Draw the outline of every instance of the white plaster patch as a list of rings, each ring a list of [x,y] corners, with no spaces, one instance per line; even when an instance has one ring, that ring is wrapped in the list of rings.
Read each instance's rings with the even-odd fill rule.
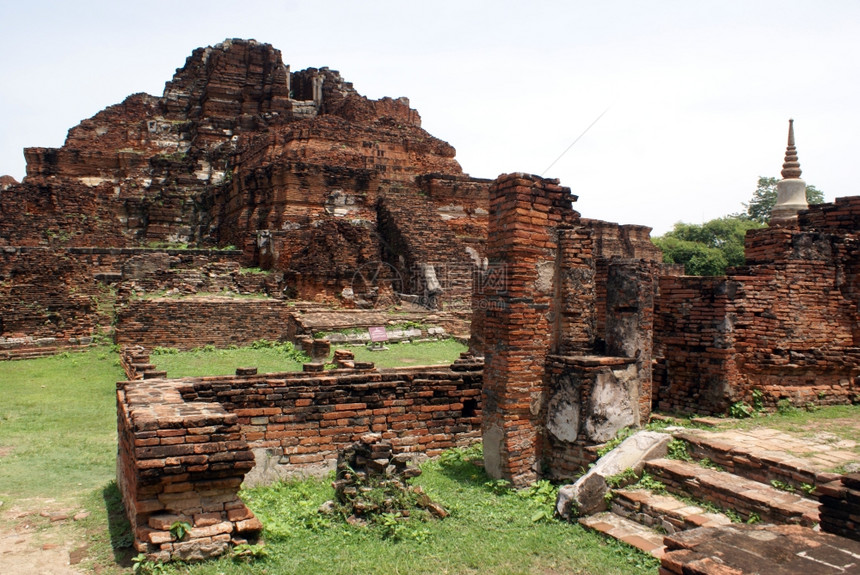
[[[555,263],[552,261],[538,261],[536,265],[538,278],[535,282],[535,289],[540,293],[548,294],[552,292],[555,267]]]

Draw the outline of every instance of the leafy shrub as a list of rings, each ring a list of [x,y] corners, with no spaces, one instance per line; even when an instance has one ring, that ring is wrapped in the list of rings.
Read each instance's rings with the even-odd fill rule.
[[[752,417],[754,410],[750,405],[743,401],[739,401],[731,405],[728,412],[729,416],[733,418],[740,419]]]
[[[671,459],[685,461],[691,461],[692,458],[689,452],[689,445],[686,441],[678,439],[672,439],[667,446],[668,454],[668,458]]]

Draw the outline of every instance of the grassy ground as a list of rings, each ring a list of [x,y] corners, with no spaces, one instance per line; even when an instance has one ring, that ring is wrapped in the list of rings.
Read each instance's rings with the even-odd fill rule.
[[[207,347],[192,351],[178,352],[172,349],[164,349],[156,348],[151,355],[151,362],[155,364],[159,370],[166,370],[168,376],[173,378],[193,376],[224,375],[235,373],[236,367],[257,367],[259,373],[301,371],[303,363],[311,359],[295,351],[291,344],[281,345],[271,345],[260,341],[257,345],[234,349],[218,349]]]
[[[39,497],[63,500],[76,497],[107,483],[115,475],[116,423],[115,382],[125,378],[118,362],[118,356],[106,346],[83,352],[33,360],[0,362],[0,468],[0,498],[9,503],[21,498]]]
[[[367,361],[374,362],[377,367],[381,368],[420,365],[447,365],[458,359],[460,353],[467,350],[466,346],[452,339],[418,343],[386,343],[387,350],[377,351],[370,351],[366,346],[359,346],[346,348],[354,352],[357,361]]]
[[[755,413],[753,417],[738,419],[726,418],[720,422],[719,428],[751,429],[760,428],[767,428],[796,433],[813,434],[821,432],[833,433],[845,439],[858,440],[858,429],[853,424],[846,425],[846,421],[860,426],[860,406],[852,405],[844,405],[809,409],[788,407],[774,413],[764,414]]]
[[[256,366],[259,373],[301,371],[303,363],[311,359],[294,351],[291,345],[274,345],[261,342],[255,345],[236,349],[225,349],[203,348],[195,351],[181,352],[174,350],[155,350],[150,359],[161,370],[166,370],[169,377],[179,377],[232,374],[238,366]],[[363,346],[349,347],[355,354],[357,360],[374,362],[379,368],[404,366],[450,364],[467,348],[453,339],[418,343],[389,343],[386,350],[372,352]]]
[[[373,527],[351,527],[342,518],[321,516],[316,509],[334,495],[327,480],[309,480],[289,482],[243,492],[245,500],[266,526],[264,534],[268,557],[246,564],[226,558],[202,564],[172,567],[170,572],[194,575],[227,575],[281,573],[317,575],[474,574],[575,574],[610,575],[654,573],[657,564],[656,560],[622,544],[607,540],[576,525],[545,518],[552,511],[555,489],[521,495],[488,480],[482,469],[463,459],[448,457],[447,461],[435,460],[423,465],[424,473],[413,482],[422,486],[432,499],[446,507],[452,514],[446,519],[423,522],[417,520]]]
[[[857,443],[852,449],[860,457],[860,411],[860,405],[845,405],[822,408],[805,408],[783,407],[778,412],[764,415],[755,412],[751,418],[737,419],[727,418],[721,421],[718,427],[722,429],[740,429],[747,430],[759,428],[770,428],[807,438],[830,443],[842,440],[847,440]]]

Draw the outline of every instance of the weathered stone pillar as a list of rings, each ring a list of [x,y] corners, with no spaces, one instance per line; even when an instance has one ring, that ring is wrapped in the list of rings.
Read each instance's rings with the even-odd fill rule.
[[[545,359],[550,347],[554,320],[552,310],[559,226],[570,226],[579,216],[570,205],[576,198],[556,181],[523,174],[507,174],[499,177],[490,188],[490,213],[487,244],[488,270],[476,292],[480,291],[479,305],[483,312],[483,349],[485,356],[485,377],[483,391],[483,434],[485,467],[491,477],[508,479],[516,485],[523,485],[537,479],[536,465],[540,459],[539,420],[544,384]]]

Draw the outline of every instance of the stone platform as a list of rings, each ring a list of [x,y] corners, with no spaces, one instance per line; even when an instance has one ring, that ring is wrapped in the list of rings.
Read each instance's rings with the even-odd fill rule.
[[[661,560],[660,575],[738,575],[747,574],[776,575],[835,575],[860,574],[860,542],[851,540],[793,525],[773,526],[728,525],[719,527],[704,527],[668,536],[664,540],[666,548]]]

